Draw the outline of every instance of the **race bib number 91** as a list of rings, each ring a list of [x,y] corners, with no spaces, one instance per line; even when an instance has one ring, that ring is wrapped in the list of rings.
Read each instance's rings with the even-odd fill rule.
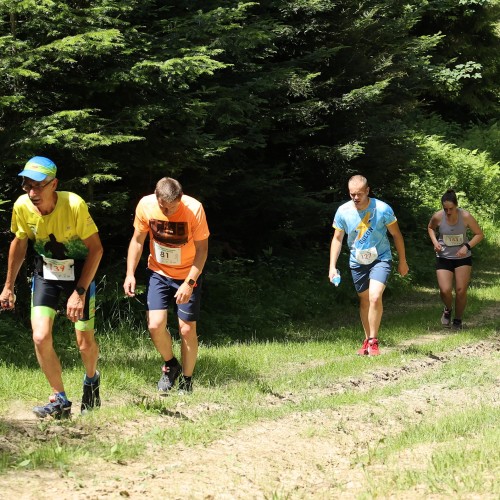
[[[155,258],[158,263],[166,265],[171,265],[173,266],[181,264],[181,248],[173,248],[164,246],[160,244],[156,241],[154,241]]]

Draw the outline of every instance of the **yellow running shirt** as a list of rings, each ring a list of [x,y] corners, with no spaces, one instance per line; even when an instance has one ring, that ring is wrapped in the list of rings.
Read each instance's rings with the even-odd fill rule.
[[[81,197],[72,192],[57,192],[57,201],[54,209],[49,215],[41,215],[36,211],[27,194],[20,196],[14,205],[11,224],[11,230],[17,238],[22,239],[28,238],[33,241],[36,253],[44,257],[61,260],[66,259],[85,260],[88,250],[83,241],[98,231],[85,202]]]

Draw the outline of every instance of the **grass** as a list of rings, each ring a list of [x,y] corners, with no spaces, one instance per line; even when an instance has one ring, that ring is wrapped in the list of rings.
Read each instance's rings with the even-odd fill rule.
[[[410,418],[404,429],[391,432],[356,459],[371,473],[365,492],[368,497],[388,495],[395,491],[410,493],[416,491],[457,495],[468,493],[498,494],[498,486],[492,479],[499,470],[498,410],[490,399],[479,396],[494,391],[498,374],[498,356],[485,363],[479,356],[459,357],[418,372],[418,377],[410,373],[383,384],[369,382],[375,373],[391,372],[483,339],[497,338],[498,326],[496,318],[488,314],[500,295],[499,273],[478,269],[478,285],[470,289],[467,317],[481,317],[480,325],[445,335],[436,325],[440,307],[436,289],[421,287],[406,288],[404,295],[388,294],[381,332],[383,355],[377,358],[361,358],[354,354],[362,337],[356,302],[336,304],[321,317],[305,323],[289,320],[275,329],[275,338],[252,338],[239,342],[202,339],[193,395],[158,398],[155,388],[160,366],[159,358],[145,331],[138,329],[108,329],[100,334],[103,408],[86,416],[63,422],[41,422],[10,418],[17,410],[29,414],[30,407],[43,401],[48,393],[47,384],[31,352],[29,331],[17,331],[20,348],[17,353],[10,344],[0,364],[0,473],[13,469],[55,468],[66,474],[90,459],[117,462],[140,458],[151,449],[182,443],[186,446],[207,445],[224,435],[263,420],[278,420],[292,414],[371,406],[382,413],[373,418],[383,424],[384,414],[380,401],[402,399],[425,387],[443,387],[448,391],[469,390],[477,396],[478,405],[462,407],[451,402],[449,408],[429,413],[417,422]],[[67,392],[78,407],[83,373],[80,359],[67,323],[58,318],[56,348],[61,355]],[[325,430],[313,426],[305,431],[310,436],[324,436]],[[404,403],[394,403],[399,412],[405,413]],[[407,464],[399,462],[402,456],[410,457]],[[362,389],[348,381],[359,384],[368,381]]]
[[[372,464],[384,464],[388,466],[383,474],[374,474],[371,478],[371,490],[381,497],[398,492],[416,491],[417,487],[424,488],[429,494],[462,495],[468,493],[498,495],[500,491],[497,480],[500,461],[500,431],[497,426],[500,416],[499,409],[487,404],[481,404],[477,407],[458,410],[436,419],[428,418],[417,425],[412,426],[401,433],[390,437],[377,449],[372,458]],[[406,466],[401,468],[401,457]]]

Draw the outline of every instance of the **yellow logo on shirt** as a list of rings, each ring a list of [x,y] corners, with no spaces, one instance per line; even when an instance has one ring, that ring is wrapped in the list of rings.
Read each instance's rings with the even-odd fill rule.
[[[369,222],[371,214],[370,212],[367,212],[363,218],[358,225],[356,229],[358,231],[358,235],[356,239],[361,239],[369,228],[370,228],[370,224]]]

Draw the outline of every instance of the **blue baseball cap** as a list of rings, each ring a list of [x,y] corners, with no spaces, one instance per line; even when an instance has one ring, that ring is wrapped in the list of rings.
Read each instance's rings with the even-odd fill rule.
[[[55,178],[57,173],[57,168],[54,162],[48,158],[39,156],[37,156],[30,159],[26,164],[23,171],[18,174],[19,176],[26,177],[38,182],[45,180],[47,177],[51,177]]]

